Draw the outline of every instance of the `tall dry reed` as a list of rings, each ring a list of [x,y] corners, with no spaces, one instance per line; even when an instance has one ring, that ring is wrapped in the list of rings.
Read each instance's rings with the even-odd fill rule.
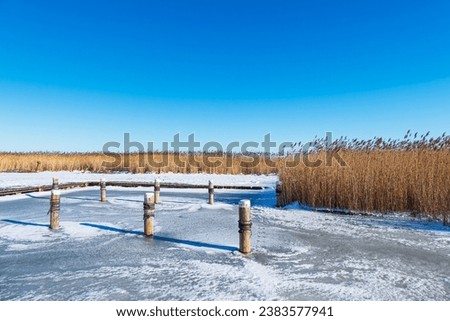
[[[450,213],[450,137],[443,135],[437,138],[428,138],[428,134],[419,137],[408,132],[403,140],[390,140],[386,141],[381,138],[365,141],[341,139],[327,145],[324,140],[317,140],[313,145],[317,147],[307,157],[323,160],[322,166],[314,167],[309,167],[302,163],[294,168],[282,168],[279,174],[283,185],[283,193],[285,205],[297,201],[301,204],[316,208],[322,208],[340,210],[350,210],[358,212],[406,212],[416,216],[423,216],[439,219],[448,224]],[[326,153],[337,152],[345,162],[347,166],[340,166],[336,161],[330,166],[325,165]]]
[[[428,134],[420,136],[409,133],[401,140],[386,140],[376,137],[369,141],[343,138],[330,142],[325,139],[316,139],[307,150],[284,157],[271,157],[272,163],[266,161],[271,156],[264,154],[241,155],[237,154],[211,154],[165,153],[143,154],[133,153],[129,155],[93,153],[0,153],[0,172],[70,171],[110,172],[119,171],[126,171],[134,173],[155,172],[238,174],[263,174],[278,173],[283,184],[283,192],[284,204],[296,202],[315,208],[322,208],[363,212],[407,212],[417,216],[425,216],[441,219],[448,224],[450,214],[450,137],[445,134],[437,138],[429,138]],[[342,167],[336,160],[328,167],[326,163],[330,153],[340,156],[347,165]],[[317,160],[322,160],[322,166],[309,166]],[[293,160],[299,161],[294,167],[288,166]]]

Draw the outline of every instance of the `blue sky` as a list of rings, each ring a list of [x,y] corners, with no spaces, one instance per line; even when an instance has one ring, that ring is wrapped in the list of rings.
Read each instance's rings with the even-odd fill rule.
[[[379,136],[399,138],[409,129],[438,135],[450,129],[450,1],[333,1],[329,0],[265,1],[226,0],[154,1],[48,1],[0,0],[0,151],[99,151],[107,141],[123,142],[123,132],[129,132],[132,139],[143,143],[169,141],[179,132],[182,139],[193,133],[203,143],[213,140],[226,144],[232,141],[261,141],[268,132],[275,141],[305,141],[330,130],[337,136],[364,138]]]

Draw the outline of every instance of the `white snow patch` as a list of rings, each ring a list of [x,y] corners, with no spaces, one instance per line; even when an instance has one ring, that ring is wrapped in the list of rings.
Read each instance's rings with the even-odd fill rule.
[[[190,174],[170,173],[152,174],[154,173],[139,174],[123,173],[123,172],[107,174],[99,173],[58,171],[58,172],[20,173],[0,173],[0,187],[4,188],[43,185],[51,185],[54,176],[58,176],[60,184],[72,182],[99,181],[103,179],[107,181],[124,181],[131,182],[135,181],[142,182],[154,182],[157,178],[160,182],[171,183],[200,184],[207,185],[209,181],[213,181],[217,185],[225,185],[242,186],[246,185],[255,186],[267,186],[274,187],[279,178],[275,175],[229,175],[198,173]]]

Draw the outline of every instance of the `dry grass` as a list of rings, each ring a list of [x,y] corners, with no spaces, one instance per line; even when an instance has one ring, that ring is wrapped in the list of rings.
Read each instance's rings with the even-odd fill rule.
[[[332,166],[308,167],[302,164],[294,168],[281,169],[280,178],[283,183],[283,193],[285,205],[297,201],[301,204],[316,208],[339,209],[361,212],[406,212],[418,216],[424,216],[441,220],[448,225],[450,213],[450,138],[444,135],[435,139],[428,139],[427,135],[417,138],[417,133],[413,138],[409,132],[402,141],[385,141],[379,138],[369,141],[350,141],[343,139],[336,141],[326,149],[324,141],[317,141],[317,149],[312,157],[324,160],[327,151],[337,151],[348,166],[339,166],[335,161]]]
[[[349,140],[342,138],[327,145],[326,140],[315,140],[309,152],[297,154],[297,160],[307,157],[311,162],[318,159],[325,161],[327,152],[337,152],[348,165],[341,166],[335,162],[330,166],[323,165],[316,167],[307,166],[303,161],[294,167],[289,167],[285,165],[295,157],[273,158],[274,166],[265,162],[269,156],[262,154],[254,154],[250,156],[223,154],[182,154],[166,153],[121,155],[117,154],[105,155],[101,153],[0,153],[0,172],[72,171],[108,172],[127,171],[134,173],[155,172],[237,174],[263,174],[278,173],[283,184],[283,193],[284,205],[297,201],[302,204],[315,208],[340,209],[361,212],[407,212],[417,216],[424,216],[441,219],[448,224],[450,209],[450,137],[444,135],[434,139],[426,136],[418,137],[408,133],[404,140],[394,141],[377,138],[369,141]],[[257,164],[253,166],[248,161],[252,161]],[[216,161],[220,163],[213,165]]]
[[[101,172],[127,171],[133,173],[157,172],[192,173],[243,174],[265,174],[276,173],[281,160],[276,161],[276,167],[267,165],[265,161],[266,156],[259,154],[254,154],[250,156],[220,154],[192,154],[182,153],[178,154],[170,153],[163,153],[145,154],[133,153],[128,155],[120,154],[87,153],[0,153],[0,172],[28,172],[51,171],[78,171]],[[249,162],[256,163],[253,167]]]

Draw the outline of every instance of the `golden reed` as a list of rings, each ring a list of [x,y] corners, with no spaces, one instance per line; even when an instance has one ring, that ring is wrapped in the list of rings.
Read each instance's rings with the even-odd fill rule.
[[[205,163],[205,154],[171,153],[132,154],[74,153],[0,153],[0,172],[73,171],[105,172],[124,171],[135,173],[156,172],[238,174],[278,174],[283,184],[283,206],[295,202],[311,207],[380,213],[405,212],[413,215],[439,219],[448,225],[450,213],[450,138],[444,134],[437,138],[428,138],[428,134],[419,137],[408,132],[403,140],[384,140],[380,137],[365,141],[361,140],[341,138],[329,144],[325,139],[317,139],[308,146],[308,150],[282,157],[271,157],[272,163],[264,161],[270,158],[266,154],[239,155],[223,154],[209,155]],[[329,163],[329,152],[338,154],[345,164],[334,161]],[[285,165],[295,160],[299,160],[294,167]],[[320,166],[315,165],[317,160],[321,160]]]

